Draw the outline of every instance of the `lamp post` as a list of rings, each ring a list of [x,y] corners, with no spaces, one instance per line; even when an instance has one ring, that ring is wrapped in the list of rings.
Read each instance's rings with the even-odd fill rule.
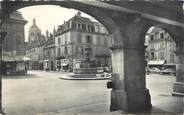
[[[1,32],[0,37],[0,113],[3,114],[4,114],[2,108],[2,72],[3,74],[2,69],[2,41],[4,40],[7,33],[8,32]]]

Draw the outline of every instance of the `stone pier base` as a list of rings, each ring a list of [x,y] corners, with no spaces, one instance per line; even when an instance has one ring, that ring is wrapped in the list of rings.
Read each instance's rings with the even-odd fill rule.
[[[110,110],[113,111],[120,110],[129,112],[133,112],[146,111],[151,109],[152,105],[151,106],[151,101],[149,91],[148,89],[143,90],[145,91],[132,92],[128,92],[128,93],[123,90],[112,90],[111,93],[111,103]]]
[[[180,82],[175,82],[173,88],[173,89],[172,95],[176,96],[174,95],[179,96],[184,96],[184,83]]]

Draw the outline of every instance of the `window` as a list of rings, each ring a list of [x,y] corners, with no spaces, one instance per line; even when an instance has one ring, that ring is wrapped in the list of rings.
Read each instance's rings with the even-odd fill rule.
[[[81,24],[78,24],[78,30],[81,30]]]
[[[92,55],[92,48],[88,47],[86,48],[85,49],[85,56],[87,56],[87,57]]]
[[[64,49],[64,54],[68,54],[68,48],[66,46]]]
[[[86,43],[92,43],[92,36],[88,35],[86,35]]]
[[[83,47],[81,46],[76,46],[76,55],[79,55],[77,54],[82,55],[83,55]]]
[[[154,38],[154,36],[153,35],[150,36],[151,38],[152,41]]]
[[[61,55],[61,49],[59,47],[57,50],[57,56],[60,57]]]
[[[58,38],[58,44],[61,44],[61,38]]]
[[[82,24],[82,30],[85,31],[86,31],[86,25],[84,24]]]
[[[34,32],[31,32],[31,36],[34,36]]]
[[[101,41],[101,37],[99,36],[97,36],[97,42],[100,47],[102,45]]]
[[[100,34],[100,26],[98,24],[98,31]]]
[[[174,54],[170,54],[170,61],[171,63],[175,63],[175,61]]]
[[[76,29],[76,23],[74,22],[72,22],[72,28],[75,29]]]
[[[105,37],[104,42],[104,46],[108,46],[108,38]]]
[[[68,41],[67,37],[67,33],[65,33],[65,43],[69,42]]]
[[[160,52],[159,54],[159,58],[162,60],[164,60],[164,52]]]
[[[91,32],[95,32],[95,30],[94,26],[91,26]]]
[[[164,42],[160,42],[160,49],[164,49],[165,47],[165,46]]]
[[[163,39],[164,38],[164,34],[162,33],[160,33],[160,38]]]
[[[82,40],[81,39],[82,35],[81,37],[81,33],[78,33],[77,39],[78,43],[81,43]]]
[[[71,28],[70,27],[70,22],[68,22],[67,25],[67,29]]]
[[[49,50],[47,50],[47,56],[48,58],[50,53]]]
[[[90,33],[91,30],[90,25],[88,25],[88,30]]]
[[[151,52],[151,59],[152,61],[155,57],[154,52]]]

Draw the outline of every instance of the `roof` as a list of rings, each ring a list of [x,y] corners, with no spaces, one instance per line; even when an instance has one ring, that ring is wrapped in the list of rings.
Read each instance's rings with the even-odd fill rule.
[[[84,17],[83,18],[80,14],[80,12],[78,12],[77,15],[74,16],[67,21],[63,24],[58,26],[58,28],[56,34],[57,35],[63,32],[64,31],[69,30],[64,28],[66,27],[64,25],[71,21],[74,22],[76,22],[84,24],[89,24],[93,25],[96,23],[94,22],[88,18]]]
[[[93,24],[94,22],[87,18],[80,16],[76,16],[76,15],[69,20],[66,22],[71,21],[73,21],[81,23],[86,23]]]
[[[157,61],[148,61],[148,65],[163,65],[165,62],[165,60],[161,60]]]
[[[12,19],[22,21],[26,21],[23,17],[21,13],[17,11],[15,11],[11,14],[10,15],[10,19]]]

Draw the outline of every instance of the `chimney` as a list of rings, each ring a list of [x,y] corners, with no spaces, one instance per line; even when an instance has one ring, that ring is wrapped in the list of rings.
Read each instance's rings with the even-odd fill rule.
[[[81,17],[81,12],[77,12],[77,17]]]
[[[36,21],[34,17],[33,20],[33,25],[36,25]]]

